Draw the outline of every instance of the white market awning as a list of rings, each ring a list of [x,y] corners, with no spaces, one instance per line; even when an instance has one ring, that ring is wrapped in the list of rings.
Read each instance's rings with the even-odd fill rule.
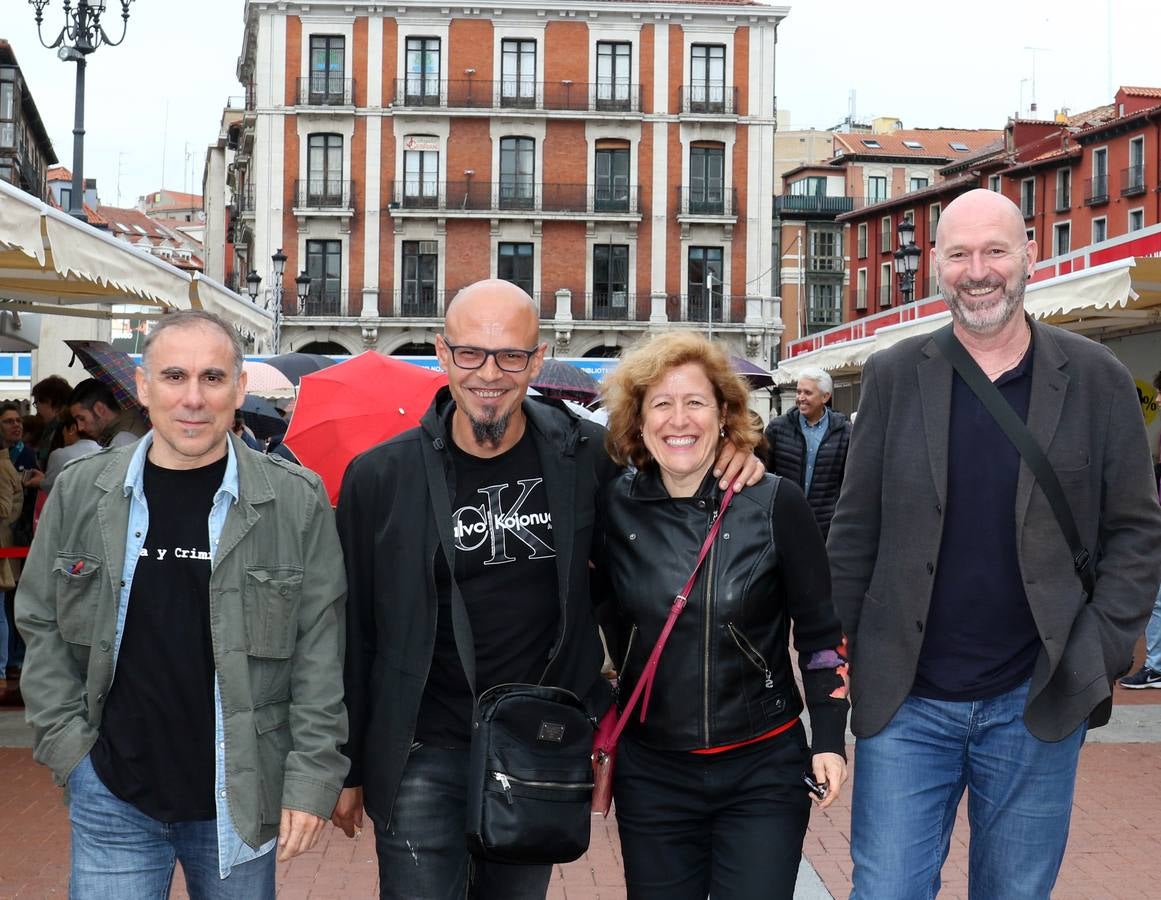
[[[193,277],[159,258],[86,224],[5,183],[0,181],[0,309],[95,318],[124,318],[124,311],[113,312],[113,306],[140,305],[147,311],[133,316],[148,318],[179,309],[202,308],[217,313],[243,331],[265,340],[274,326],[272,315],[240,295],[197,273]]]
[[[1032,317],[1082,333],[1112,327],[1124,327],[1161,321],[1161,259],[1129,257],[1028,285],[1025,296],[1025,309]],[[815,367],[832,372],[857,371],[873,353],[891,346],[908,337],[932,332],[950,321],[950,313],[944,311],[903,323],[879,328],[871,336],[829,345],[782,361],[774,373],[776,385],[795,383],[802,368]]]

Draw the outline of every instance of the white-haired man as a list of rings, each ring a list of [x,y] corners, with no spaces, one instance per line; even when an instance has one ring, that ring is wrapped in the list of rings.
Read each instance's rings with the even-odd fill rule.
[[[827,407],[833,392],[833,380],[826,371],[816,368],[808,368],[801,371],[797,384],[795,407],[770,422],[764,432],[771,448],[768,455],[770,471],[797,483],[807,496],[823,538],[827,536],[842,483],[851,431],[851,423],[845,415]]]

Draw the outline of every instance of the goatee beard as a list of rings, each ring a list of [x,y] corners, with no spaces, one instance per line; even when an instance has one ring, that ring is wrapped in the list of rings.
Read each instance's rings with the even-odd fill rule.
[[[498,446],[507,430],[510,420],[511,413],[490,420],[482,420],[469,415],[469,419],[475,441],[479,444],[494,447]]]

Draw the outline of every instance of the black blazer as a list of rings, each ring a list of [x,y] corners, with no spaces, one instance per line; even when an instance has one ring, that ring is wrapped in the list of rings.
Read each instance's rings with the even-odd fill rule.
[[[1024,717],[1031,732],[1043,740],[1060,740],[1088,718],[1091,728],[1108,722],[1112,681],[1127,668],[1133,646],[1151,610],[1161,576],[1161,510],[1152,478],[1150,453],[1135,386],[1127,370],[1104,345],[1033,320],[1033,377],[1027,424],[1055,468],[1086,546],[1096,553],[1096,593],[1087,604],[1065,540],[1047,502],[1026,464],[1020,464],[1015,513],[1019,563],[1041,643]],[[872,736],[888,723],[913,686],[940,548],[948,471],[948,434],[953,370],[926,334],[874,354],[864,367],[861,398],[842,489],[828,539],[834,600],[850,643],[854,734]]]

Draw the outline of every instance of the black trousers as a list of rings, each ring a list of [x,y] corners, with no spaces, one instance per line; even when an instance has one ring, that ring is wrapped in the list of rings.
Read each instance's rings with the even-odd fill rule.
[[[800,777],[808,767],[808,750],[801,722],[781,735],[757,744],[716,755],[707,756],[650,749],[628,738],[620,742],[615,772],[614,795],[629,900],[722,900],[792,900],[811,803]]]

